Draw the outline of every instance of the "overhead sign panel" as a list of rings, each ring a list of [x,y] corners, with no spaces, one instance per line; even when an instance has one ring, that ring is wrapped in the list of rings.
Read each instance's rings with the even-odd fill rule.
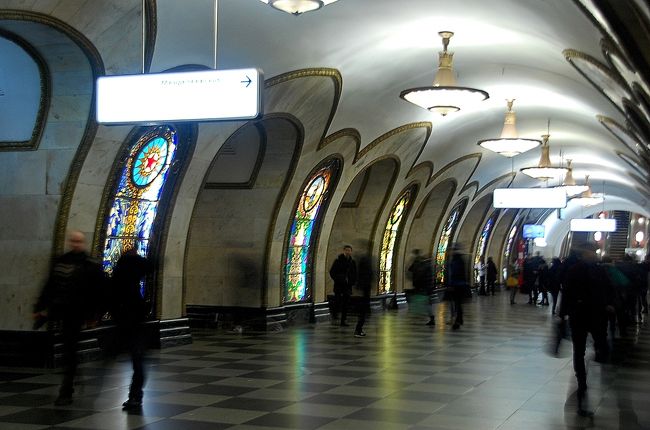
[[[262,108],[261,95],[263,79],[262,73],[257,69],[216,70],[170,73],[111,76],[97,78],[96,118],[99,123],[108,124],[155,123],[178,121],[201,121],[253,119],[261,115]]]
[[[562,188],[509,188],[507,189],[495,189],[493,193],[493,207],[498,208],[562,208],[566,207],[566,202],[567,198],[566,193]]]
[[[603,232],[611,232],[616,231],[616,219],[607,219],[595,218],[593,219],[571,219],[570,224],[570,230],[576,232],[594,232],[598,231]]]

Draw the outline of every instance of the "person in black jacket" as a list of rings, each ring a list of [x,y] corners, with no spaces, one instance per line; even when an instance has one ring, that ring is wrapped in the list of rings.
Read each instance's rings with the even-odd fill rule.
[[[113,308],[112,312],[113,318],[117,325],[119,341],[128,348],[131,356],[133,372],[128,400],[123,403],[124,409],[134,409],[142,407],[143,388],[145,380],[143,361],[146,348],[146,339],[143,323],[147,318],[148,310],[145,300],[141,292],[141,280],[148,274],[153,271],[153,266],[147,259],[139,255],[135,249],[129,249],[122,254],[115,266],[112,278]]]
[[[335,313],[334,318],[336,318],[336,312],[341,311],[340,326],[348,326],[346,321],[349,299],[351,295],[353,286],[355,285],[357,278],[356,264],[352,258],[352,247],[346,244],[343,249],[343,253],[339,255],[333,264],[329,272],[334,282],[335,307],[334,310]]]
[[[573,346],[573,364],[578,384],[578,413],[582,415],[592,415],[593,413],[584,409],[583,404],[587,389],[586,370],[584,358],[585,354],[587,334],[591,332],[596,352],[595,361],[602,362],[607,360],[609,350],[606,338],[607,332],[608,313],[613,312],[613,292],[605,269],[597,263],[595,251],[596,247],[592,244],[586,243],[581,246],[566,270],[566,276],[563,285],[563,294],[560,306],[560,317],[564,320],[568,316]]]
[[[68,234],[67,243],[69,248],[68,252],[54,259],[47,281],[34,308],[35,329],[47,320],[60,322],[63,347],[63,378],[55,404],[59,406],[71,404],[77,363],[77,346],[81,330],[85,321],[90,321],[97,317],[101,293],[105,279],[104,274],[99,263],[90,258],[86,251],[85,236],[81,231],[73,231]]]
[[[464,323],[462,303],[471,292],[468,277],[466,258],[461,252],[462,246],[456,243],[452,245],[452,253],[449,260],[447,274],[448,278],[447,287],[450,291],[454,304],[456,315],[455,321],[452,328],[457,330]]]
[[[490,294],[494,296],[495,294],[495,286],[497,278],[497,268],[492,258],[488,256],[486,266],[486,273],[487,289]]]

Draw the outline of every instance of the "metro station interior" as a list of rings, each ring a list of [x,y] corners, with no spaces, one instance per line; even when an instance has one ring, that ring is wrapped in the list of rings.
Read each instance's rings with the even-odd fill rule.
[[[647,313],[621,345],[617,364],[589,364],[595,418],[575,417],[570,353],[556,358],[545,353],[554,316],[542,306],[509,305],[505,284],[526,255],[565,258],[578,244],[593,243],[600,260],[646,260],[650,204],[650,6],[645,0],[322,0],[0,0],[0,245],[6,252],[0,271],[0,428],[217,428],[242,429],[299,428],[463,429],[650,428],[650,403]],[[105,361],[104,341],[111,333],[110,315],[82,331],[79,401],[63,409],[53,408],[60,355],[54,328],[33,329],[32,308],[47,278],[52,258],[66,251],[66,233],[84,232],[89,252],[109,275],[123,251],[132,245],[157,268],[141,285],[149,309],[150,377],[142,413],[125,415],[119,408],[129,376],[129,360]],[[97,120],[97,78],[124,75],[147,75],[251,68],[260,70],[260,112],[255,118],[103,124]],[[453,246],[461,247],[469,260],[467,277],[478,283],[475,267],[491,256],[498,270],[499,295],[471,299],[465,325],[457,332],[444,323],[450,306],[442,300],[436,305],[437,325],[429,329],[407,297],[412,285],[408,270],[415,248],[433,259],[436,297],[444,296],[446,267]],[[350,331],[332,324],[333,283],[328,271],[345,245],[372,262],[371,313],[365,339],[355,339]],[[571,231],[573,219],[614,220],[614,231]],[[495,207],[494,191],[527,188],[519,206]],[[537,191],[555,189],[567,198],[562,207],[534,206]]]

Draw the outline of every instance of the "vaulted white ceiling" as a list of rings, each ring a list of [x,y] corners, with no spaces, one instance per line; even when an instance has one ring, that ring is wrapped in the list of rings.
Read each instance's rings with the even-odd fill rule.
[[[523,137],[538,138],[548,130],[546,121],[550,120],[551,161],[573,160],[575,178],[581,183],[588,173],[595,190],[642,207],[648,206],[645,175],[634,170],[618,153],[638,160],[638,155],[622,144],[598,122],[597,115],[604,115],[625,125],[623,113],[586,80],[564,57],[563,50],[569,48],[584,52],[605,64],[599,30],[574,2],[567,0],[407,0],[340,0],[319,10],[296,17],[271,8],[258,0],[219,0],[218,19],[218,68],[260,67],[267,78],[301,68],[322,67],[339,69],[343,78],[343,91],[329,134],[347,127],[360,131],[363,146],[390,130],[408,123],[426,121],[433,123],[433,132],[417,162],[432,161],[435,171],[461,156],[477,152],[484,154],[473,178],[482,186],[501,175],[538,163],[540,151],[535,149],[511,160],[482,149],[475,143],[480,139],[498,136],[501,130],[506,98],[515,98],[519,134]],[[454,67],[459,85],[479,88],[489,92],[491,98],[472,109],[440,117],[399,99],[400,92],[408,88],[432,85],[442,41],[437,33],[443,30],[455,31],[449,49],[454,52]],[[512,186],[540,186],[545,185],[518,173]],[[177,30],[192,33],[192,27]],[[173,23],[158,22],[159,27]]]

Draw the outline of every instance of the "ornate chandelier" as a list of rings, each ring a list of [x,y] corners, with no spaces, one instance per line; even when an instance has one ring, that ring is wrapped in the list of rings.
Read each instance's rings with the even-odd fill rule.
[[[571,167],[572,160],[568,159],[567,162],[567,171],[563,182],[560,188],[562,188],[566,191],[568,199],[569,198],[576,196],[590,189],[588,185],[577,185],[575,180],[572,174],[572,165]]]
[[[432,112],[445,116],[449,113],[458,111],[466,107],[471,104],[475,104],[489,98],[489,94],[483,90],[467,87],[457,86],[452,67],[453,59],[453,53],[447,50],[450,38],[455,34],[450,31],[442,31],[438,33],[441,37],[443,42],[443,51],[439,53],[439,65],[432,86],[418,87],[405,90],[400,93],[400,98],[417,105]]]
[[[560,177],[566,174],[568,169],[566,167],[554,166],[551,163],[549,153],[550,149],[548,142],[550,135],[546,134],[542,136],[542,143],[540,160],[537,166],[519,169],[521,172],[533,178],[543,180],[547,180]]]
[[[604,194],[598,194],[592,193],[591,187],[589,181],[589,175],[585,175],[585,186],[587,186],[587,190],[583,192],[577,197],[570,200],[575,201],[585,207],[593,206],[604,202]]]
[[[259,0],[268,4],[274,8],[291,14],[297,16],[307,12],[318,10],[324,6],[336,1],[338,0]]]
[[[536,147],[542,143],[539,139],[533,139],[519,138],[516,126],[516,114],[512,108],[515,99],[507,100],[507,109],[501,134],[499,138],[481,140],[476,143],[482,147],[506,157],[513,157]]]

